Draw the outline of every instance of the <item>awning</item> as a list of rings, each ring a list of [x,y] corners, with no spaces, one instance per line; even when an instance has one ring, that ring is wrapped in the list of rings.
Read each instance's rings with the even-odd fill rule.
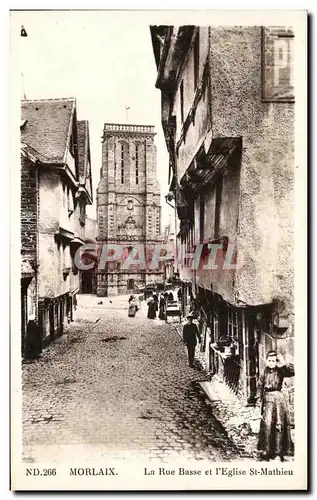
[[[76,246],[81,246],[85,244],[85,241],[83,240],[79,237],[74,237],[76,238],[73,238],[70,242],[71,245]]]
[[[191,164],[186,171],[181,180],[181,186],[184,188],[191,189],[195,194],[204,186],[212,182],[215,176],[221,171],[228,167],[229,161],[234,153],[241,150],[241,138],[217,138],[212,141],[208,152],[205,152],[204,147],[201,147]]]
[[[60,226],[58,232],[55,233],[55,238],[59,240],[64,240],[68,242],[72,241],[74,238],[74,233],[68,230],[61,227]]]

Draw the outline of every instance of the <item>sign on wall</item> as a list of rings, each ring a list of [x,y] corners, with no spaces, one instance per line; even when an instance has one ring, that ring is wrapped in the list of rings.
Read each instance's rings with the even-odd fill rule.
[[[294,71],[294,34],[292,28],[282,27],[264,27],[262,30],[262,94],[263,100],[270,101],[294,101],[294,83],[293,79]]]

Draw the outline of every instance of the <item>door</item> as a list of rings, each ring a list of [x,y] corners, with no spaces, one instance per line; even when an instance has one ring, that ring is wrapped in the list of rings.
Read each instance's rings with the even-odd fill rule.
[[[85,294],[92,294],[92,287],[93,289],[92,282],[92,271],[90,270],[86,270],[82,271],[82,293]]]
[[[54,306],[52,305],[50,305],[49,310],[49,315],[50,333],[50,341],[53,341],[55,337],[54,332]]]
[[[25,349],[26,341],[27,316],[27,288],[26,288],[21,285],[21,351],[23,356],[23,354]]]
[[[132,279],[128,279],[127,282],[127,289],[130,290],[134,290],[134,281],[136,280]]]
[[[60,331],[60,335],[64,334],[63,333],[64,323],[64,299],[65,301],[64,297],[59,303],[59,313]]]

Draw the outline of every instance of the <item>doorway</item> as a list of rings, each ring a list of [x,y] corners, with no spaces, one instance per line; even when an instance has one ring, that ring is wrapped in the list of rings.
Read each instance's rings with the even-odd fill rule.
[[[91,270],[83,270],[81,276],[81,285],[82,283],[81,289],[81,293],[86,294],[92,294],[93,292],[93,275]]]
[[[134,290],[134,288],[135,280],[133,279],[128,279],[127,282],[127,289],[130,290]]]

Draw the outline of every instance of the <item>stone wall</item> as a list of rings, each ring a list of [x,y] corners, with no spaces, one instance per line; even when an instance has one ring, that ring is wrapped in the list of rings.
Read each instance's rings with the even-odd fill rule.
[[[147,246],[150,242],[159,241],[161,230],[161,213],[159,184],[156,179],[156,149],[154,143],[154,127],[105,124],[105,128],[102,149],[102,161],[101,176],[97,191],[98,244],[100,252],[102,247],[110,243],[120,245],[122,250],[139,245]],[[116,268],[114,272],[109,273],[99,272],[97,276],[97,296],[114,295],[121,293],[128,293],[127,283],[130,278],[136,281],[144,281],[143,272],[131,271],[131,277],[127,276],[127,271]]]

